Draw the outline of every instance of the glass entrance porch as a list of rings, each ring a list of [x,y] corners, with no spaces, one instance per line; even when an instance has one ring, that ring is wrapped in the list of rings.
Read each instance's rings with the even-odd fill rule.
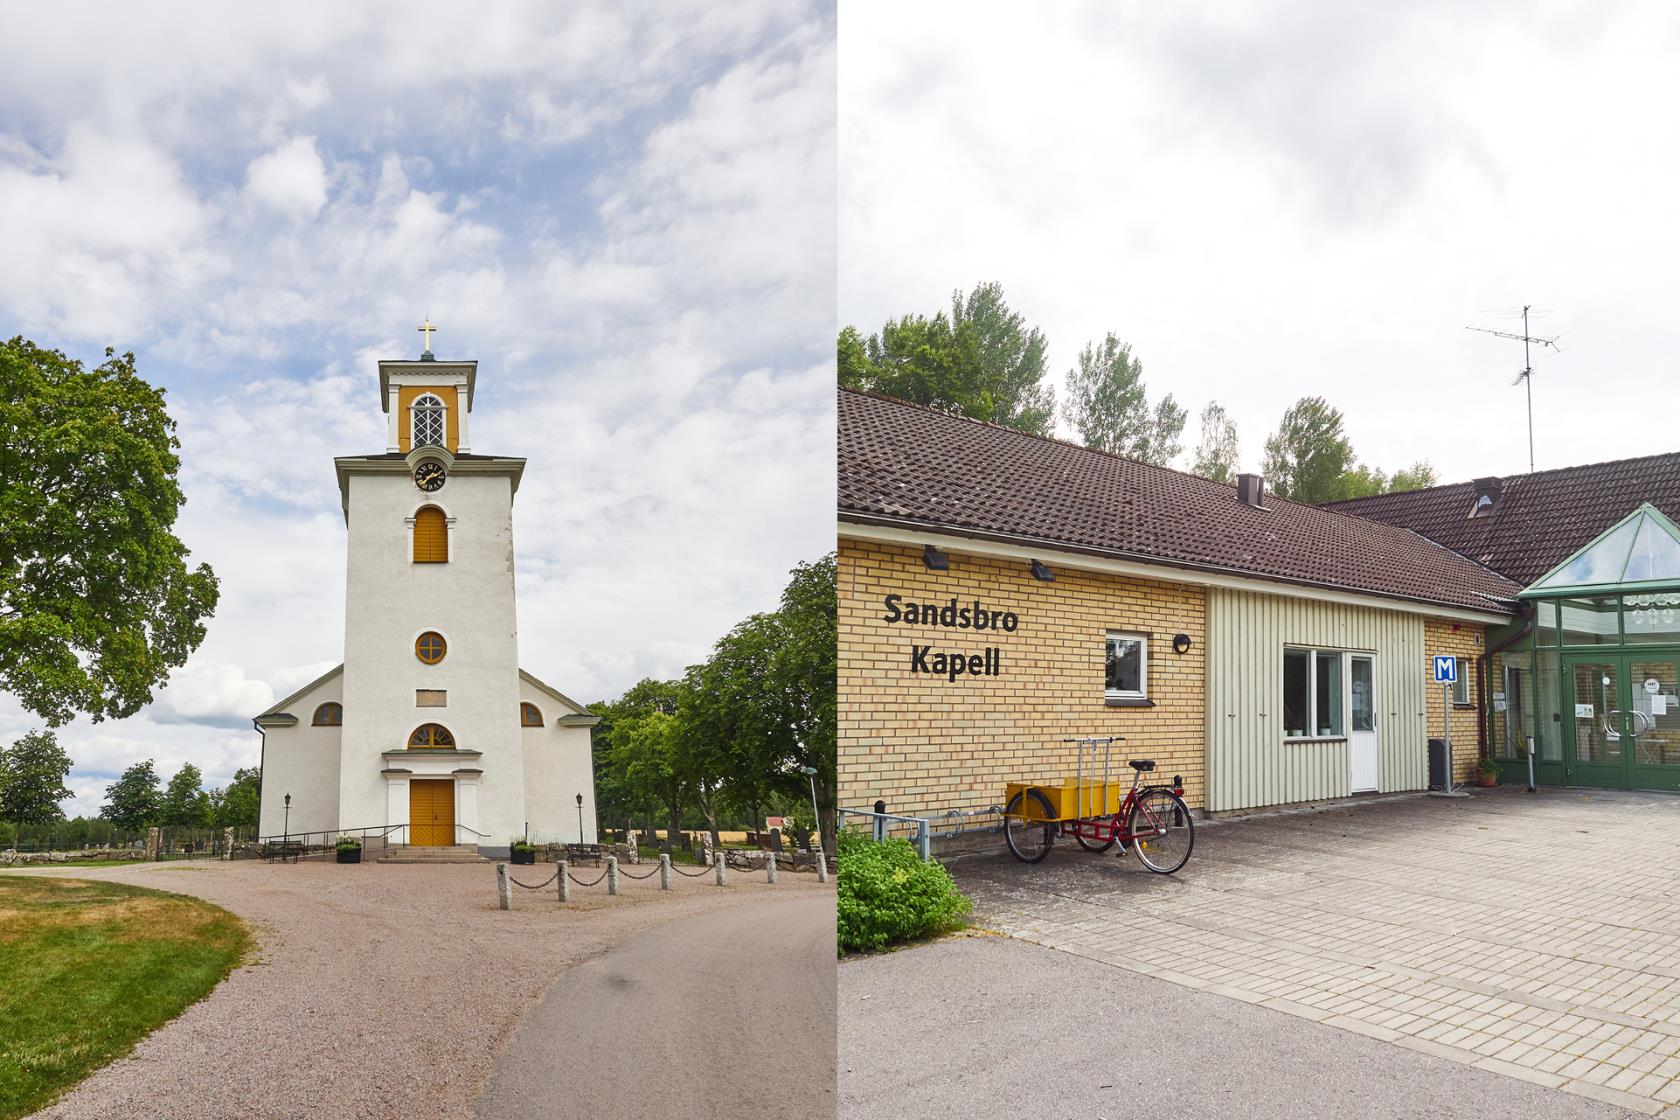
[[[1535,614],[1529,635],[1503,654],[1503,688],[1491,717],[1495,754],[1521,763],[1532,737],[1536,780],[1549,784],[1629,789],[1680,790],[1680,527],[1646,503],[1521,593]]]

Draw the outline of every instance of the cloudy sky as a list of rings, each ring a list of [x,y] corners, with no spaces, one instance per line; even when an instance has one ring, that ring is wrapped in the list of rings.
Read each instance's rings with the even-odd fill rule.
[[[859,0],[844,5],[840,27],[840,319],[873,333],[890,316],[948,307],[951,289],[999,280],[1015,308],[1046,331],[1058,383],[1084,343],[1113,330],[1135,347],[1152,396],[1169,391],[1192,412],[1185,445],[1193,448],[1201,406],[1218,399],[1237,419],[1244,463],[1257,469],[1265,437],[1295,398],[1319,393],[1343,410],[1357,455],[1386,471],[1425,457],[1449,480],[1527,470],[1521,345],[1466,331],[1468,324],[1520,333],[1520,305],[1535,304],[1534,334],[1562,336],[1563,354],[1535,354],[1534,434],[1539,468],[1676,450],[1675,282],[1680,141],[1672,117],[1680,96],[1680,9],[1661,3],[1334,4],[1293,0],[1207,5],[948,2],[905,5]]]
[[[836,28],[827,4],[782,2],[603,3],[7,5],[0,19],[0,338],[19,334],[95,363],[107,345],[135,352],[144,375],[167,388],[183,446],[183,541],[220,576],[223,597],[204,645],[141,716],[61,731],[76,764],[70,813],[97,811],[106,783],[127,764],[152,757],[165,777],[190,760],[215,784],[258,757],[250,716],[341,659],[345,534],[331,457],[384,450],[376,360],[419,355],[418,322],[430,313],[438,355],[479,359],[473,449],[530,458],[514,512],[524,667],[584,702],[613,696],[642,677],[677,675],[742,616],[773,606],[790,567],[832,549]],[[37,722],[0,696],[0,740],[9,741]]]

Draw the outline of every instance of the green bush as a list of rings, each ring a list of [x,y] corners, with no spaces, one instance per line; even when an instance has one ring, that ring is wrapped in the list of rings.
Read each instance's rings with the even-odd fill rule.
[[[838,844],[838,944],[841,952],[878,950],[892,944],[963,928],[973,903],[957,889],[947,870],[937,862],[923,861],[908,840],[896,839],[878,842],[856,833],[841,831]]]

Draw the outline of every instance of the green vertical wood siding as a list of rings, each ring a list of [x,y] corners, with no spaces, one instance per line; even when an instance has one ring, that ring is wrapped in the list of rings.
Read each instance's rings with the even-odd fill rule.
[[[1208,809],[1217,811],[1345,797],[1352,789],[1348,742],[1288,741],[1283,735],[1282,707],[1283,651],[1287,645],[1374,653],[1380,792],[1423,789],[1427,782],[1424,677],[1424,619],[1420,616],[1394,611],[1311,601],[1297,598],[1213,588],[1208,589],[1207,690]]]

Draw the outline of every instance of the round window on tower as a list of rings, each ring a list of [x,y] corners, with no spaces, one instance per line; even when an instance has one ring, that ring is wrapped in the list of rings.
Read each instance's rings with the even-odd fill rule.
[[[446,652],[446,644],[444,638],[436,632],[429,631],[421,634],[416,640],[415,651],[418,659],[428,665],[440,663]]]

